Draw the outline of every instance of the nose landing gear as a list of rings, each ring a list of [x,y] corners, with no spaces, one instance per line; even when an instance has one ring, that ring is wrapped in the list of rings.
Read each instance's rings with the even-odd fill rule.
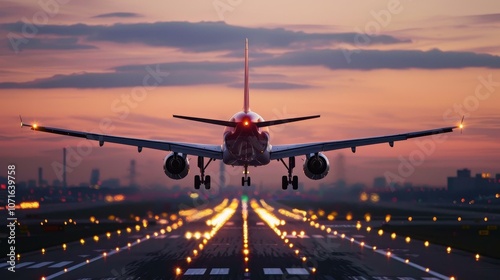
[[[246,186],[245,185],[246,182],[247,186],[250,186],[251,184],[251,180],[249,176],[247,175],[249,174],[248,169],[248,165],[245,165],[244,168],[244,176],[242,178],[242,186]]]

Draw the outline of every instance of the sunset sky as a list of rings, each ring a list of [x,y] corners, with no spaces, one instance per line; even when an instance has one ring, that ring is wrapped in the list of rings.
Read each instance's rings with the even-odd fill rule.
[[[0,112],[0,165],[17,164],[18,181],[37,178],[37,167],[44,168],[44,177],[50,182],[56,178],[53,164],[62,161],[62,147],[77,151],[79,145],[87,147],[80,159],[74,159],[68,171],[68,185],[89,182],[91,168],[100,168],[102,179],[114,177],[125,183],[130,160],[136,159],[139,182],[145,186],[153,184],[192,186],[196,169],[196,157],[191,156],[191,172],[185,179],[175,182],[163,173],[162,163],[168,152],[144,149],[139,155],[136,148],[107,143],[101,148],[93,141],[91,147],[80,139],[38,132],[19,128],[19,114],[28,122],[36,122],[41,125],[125,136],[186,142],[221,144],[223,128],[171,118],[173,113],[226,120],[243,107],[243,63],[244,39],[248,37],[250,48],[250,107],[266,120],[320,114],[322,118],[270,128],[272,144],[302,143],[376,136],[457,125],[465,114],[465,130],[447,134],[441,142],[428,138],[396,142],[394,149],[385,144],[358,148],[355,154],[348,150],[326,152],[331,164],[330,174],[321,181],[311,181],[303,175],[301,158],[295,171],[304,186],[313,187],[336,180],[336,159],[340,153],[344,155],[347,182],[372,184],[373,177],[394,174],[413,184],[446,186],[446,176],[455,176],[457,169],[470,168],[473,174],[481,172],[500,173],[500,4],[496,1],[420,1],[398,0],[296,2],[292,1],[207,0],[187,1],[114,1],[82,0],[8,1],[0,2],[0,94],[3,106]],[[250,169],[253,184],[279,188],[286,169],[277,161],[267,166]],[[230,184],[240,185],[241,167],[226,167]],[[218,178],[219,161],[209,167],[208,174]],[[150,83],[156,86],[143,87],[144,77],[156,73]],[[111,126],[103,132],[99,124],[105,119]]]

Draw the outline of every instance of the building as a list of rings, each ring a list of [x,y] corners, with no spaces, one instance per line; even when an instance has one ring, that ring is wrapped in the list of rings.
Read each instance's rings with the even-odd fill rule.
[[[467,192],[486,195],[492,193],[500,187],[500,174],[496,174],[495,178],[492,177],[490,173],[485,172],[481,173],[477,173],[473,178],[471,175],[471,171],[468,169],[457,170],[457,177],[448,177],[448,192],[462,193]]]
[[[100,185],[100,170],[98,169],[92,169],[90,179],[90,187],[94,187],[98,185]]]
[[[373,187],[376,189],[380,190],[385,189],[387,185],[386,178],[384,177],[375,177],[373,183]]]
[[[447,180],[447,188],[449,192],[461,192],[470,191],[474,190],[474,178],[471,177],[471,171],[468,169],[460,169],[462,170],[457,170],[457,177],[448,177]]]

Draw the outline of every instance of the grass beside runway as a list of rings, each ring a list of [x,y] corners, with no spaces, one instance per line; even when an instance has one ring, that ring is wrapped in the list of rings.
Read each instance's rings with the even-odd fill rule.
[[[497,246],[500,242],[500,237],[499,226],[495,225],[472,225],[468,224],[460,225],[395,225],[387,224],[380,227],[386,232],[390,233],[394,232],[399,236],[411,236],[412,239],[427,241],[432,245],[437,244],[447,247],[450,246],[452,251],[458,249],[470,252],[474,255],[477,254],[494,258],[500,259],[500,251]]]
[[[71,245],[68,243],[79,242],[80,239],[84,239],[86,244],[92,242],[96,242],[91,238],[96,235],[102,235],[109,232],[116,236],[117,230],[121,230],[122,234],[126,234],[126,228],[129,227],[133,229],[137,223],[133,223],[104,223],[100,224],[82,223],[75,225],[68,225],[66,226],[53,224],[53,226],[60,226],[64,229],[60,231],[44,231],[41,225],[28,226],[29,236],[26,234],[19,234],[16,237],[16,253],[24,253],[34,251],[41,251],[43,247],[48,253],[49,250],[63,250],[62,244]],[[101,242],[104,237],[100,236]]]
[[[150,223],[155,220],[156,214],[161,219],[169,220],[171,214],[176,214],[179,210],[191,208],[197,206],[206,207],[209,201],[196,201],[192,199],[176,198],[178,199],[132,202],[112,203],[91,208],[73,210],[69,204],[67,208],[62,206],[60,211],[38,214],[34,211],[30,211],[28,215],[24,214],[17,219],[22,224],[16,228],[16,253],[24,253],[34,251],[39,251],[43,248],[47,250],[51,247],[58,246],[53,249],[62,250],[62,244],[67,244],[85,239],[85,243],[95,242],[92,238],[96,235],[102,235],[109,232],[116,236],[117,230],[121,230],[122,234],[126,234],[126,228],[131,228],[132,233],[136,232],[135,228],[137,224],[142,229],[142,223],[143,219],[147,219]],[[8,236],[8,227],[0,227],[0,235]],[[93,217],[94,222],[91,222],[91,217]]]
[[[393,232],[400,236],[409,236],[413,240],[429,241],[431,245],[437,244],[454,249],[458,249],[469,252],[474,256],[477,254],[494,258],[500,259],[500,251],[496,245],[500,243],[500,223],[491,221],[486,222],[481,219],[477,219],[459,222],[456,215],[452,214],[444,214],[424,209],[402,209],[392,208],[371,203],[351,202],[312,201],[296,200],[291,201],[287,200],[278,202],[291,207],[309,211],[313,214],[317,215],[319,220],[325,221],[330,213],[336,213],[335,217],[333,221],[338,220],[343,221],[348,220],[365,222],[365,215],[369,214],[372,221],[384,221],[387,215],[391,215],[391,222],[383,224],[381,228],[386,232]],[[452,223],[441,224],[432,222],[434,217],[437,217],[437,221],[446,221]],[[319,215],[320,209],[324,211],[324,215]],[[408,217],[412,217],[413,222],[409,222]],[[373,232],[377,232],[378,228],[374,228]],[[477,209],[470,210],[477,213]],[[414,222],[420,222],[417,224],[411,224]],[[465,210],[461,206],[460,210]]]

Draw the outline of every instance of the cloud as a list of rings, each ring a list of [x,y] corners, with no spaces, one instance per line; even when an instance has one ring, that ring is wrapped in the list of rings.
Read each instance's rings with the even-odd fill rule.
[[[435,49],[430,51],[410,50],[361,50],[350,54],[350,63],[346,58],[346,50],[338,49],[331,50],[313,50],[290,52],[269,58],[251,60],[252,67],[286,67],[321,66],[333,70],[365,70],[388,69],[445,69],[473,67],[500,68],[500,57],[488,54],[479,54],[471,52],[447,52]],[[118,66],[105,73],[89,72],[75,73],[68,75],[58,75],[26,82],[6,82],[0,83],[0,88],[105,88],[142,86],[144,78],[156,69],[162,73],[169,72],[168,76],[158,83],[158,86],[185,86],[194,85],[225,84],[231,87],[239,86],[240,78],[243,65],[241,61],[237,62],[223,62],[200,61],[196,62],[179,62],[161,63],[153,65],[134,64]],[[312,87],[311,85],[283,82],[275,82],[271,81],[263,82],[256,81],[251,84],[252,88],[273,89],[295,89]]]
[[[302,89],[311,88],[311,86],[306,84],[291,83],[285,82],[257,82],[255,83],[251,83],[250,88],[257,89],[264,89],[277,90],[298,89]],[[243,88],[243,84],[241,83],[234,83],[229,85],[230,87],[237,88]]]
[[[143,86],[146,77],[150,77],[147,82],[149,86],[176,86],[218,84],[230,83],[235,81],[233,77],[224,73],[220,73],[209,71],[202,71],[195,69],[188,71],[177,71],[169,72],[165,69],[159,68],[161,75],[157,79],[150,72],[155,72],[156,66],[152,65],[149,71],[146,67],[141,70],[133,71],[119,71],[103,73],[89,72],[74,73],[67,75],[55,75],[51,77],[39,79],[27,82],[8,82],[0,83],[0,88],[38,88],[42,89],[55,88],[107,88],[128,87]]]
[[[113,12],[115,13],[110,13],[100,14],[93,17],[94,18],[114,18],[112,17],[125,18],[142,17],[142,15],[136,13],[126,12]]]
[[[267,60],[257,61],[252,65],[257,66],[322,66],[334,70],[340,70],[344,69],[357,70],[394,69],[410,69],[414,68],[425,69],[444,69],[473,67],[500,68],[500,57],[488,54],[481,54],[470,52],[463,52],[443,51],[436,49],[427,51],[413,50],[348,50],[336,49],[334,50],[313,50],[290,52]]]
[[[464,19],[469,22],[482,24],[493,23],[499,23],[500,21],[500,13],[495,13],[497,14],[483,14],[479,15],[463,16],[460,18]]]
[[[244,38],[249,38],[251,45],[260,48],[290,48],[295,45],[299,46],[322,47],[332,44],[346,43],[356,45],[355,39],[359,33],[309,33],[287,30],[283,28],[258,28],[230,25],[223,22],[200,22],[196,23],[186,22],[156,22],[154,23],[119,23],[112,25],[88,25],[84,24],[64,25],[48,25],[38,28],[37,36],[83,36],[86,40],[95,42],[136,43],[159,47],[171,47],[190,52],[225,51],[241,50]],[[371,44],[389,44],[406,43],[411,41],[387,35],[370,36]],[[22,22],[18,22],[0,25],[0,28],[20,35],[26,24]]]
[[[64,37],[62,38],[33,38],[25,42],[27,43],[22,45],[21,51],[25,49],[38,50],[78,50],[93,49],[97,49],[97,47],[92,45],[82,44],[78,43],[78,38],[72,37]],[[9,46],[12,48],[12,45]]]

